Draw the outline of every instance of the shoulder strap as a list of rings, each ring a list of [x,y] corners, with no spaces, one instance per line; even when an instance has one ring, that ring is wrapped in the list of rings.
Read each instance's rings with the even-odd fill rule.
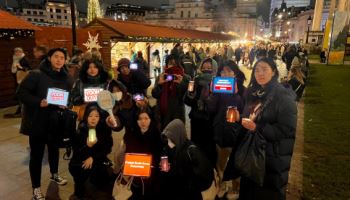
[[[295,89],[295,93],[299,90],[302,84],[300,83],[298,87]]]
[[[190,152],[190,149],[195,148],[197,148],[197,146],[193,144],[190,144],[187,148],[187,153],[190,160],[191,162],[192,160]]]

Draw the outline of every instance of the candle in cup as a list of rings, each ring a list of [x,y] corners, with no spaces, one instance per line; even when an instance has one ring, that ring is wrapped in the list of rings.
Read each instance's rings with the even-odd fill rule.
[[[96,133],[96,129],[89,129],[88,136],[88,137],[89,142],[95,142],[97,140]]]
[[[195,91],[194,90],[194,81],[189,81],[188,87],[188,91],[191,92]]]
[[[236,122],[236,118],[237,118],[236,114],[237,108],[233,106],[229,106],[227,109],[226,118],[227,122],[232,123]]]

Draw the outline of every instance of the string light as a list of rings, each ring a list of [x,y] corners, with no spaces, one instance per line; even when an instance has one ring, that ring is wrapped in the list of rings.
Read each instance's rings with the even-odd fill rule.
[[[140,42],[163,42],[184,43],[211,43],[226,42],[230,40],[225,41],[223,40],[210,40],[200,39],[182,38],[172,38],[158,37],[154,37],[136,36],[128,36],[125,38],[129,41]]]
[[[2,29],[4,30],[0,30],[0,38],[5,39],[9,39],[24,38],[29,38],[34,37],[34,31],[32,30],[25,30],[9,29]]]

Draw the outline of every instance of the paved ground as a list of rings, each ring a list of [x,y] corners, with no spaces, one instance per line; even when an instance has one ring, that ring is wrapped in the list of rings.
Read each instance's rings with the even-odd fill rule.
[[[0,156],[1,160],[0,177],[0,200],[22,200],[31,199],[31,195],[32,191],[31,186],[28,167],[29,157],[29,152],[28,137],[18,133],[20,123],[20,119],[3,119],[2,116],[6,113],[11,113],[15,111],[14,107],[3,109],[0,110]],[[290,177],[289,186],[288,200],[300,199],[300,195],[302,186],[302,165],[301,161],[303,153],[302,149],[303,143],[303,104],[299,104],[298,130]],[[47,160],[45,155],[42,171],[42,189],[48,199],[60,199],[67,200],[73,191],[73,181],[68,171],[68,161],[60,160],[59,174],[68,179],[68,185],[59,187],[49,181],[50,174]],[[124,133],[117,133],[112,136],[114,136],[114,144],[118,144]],[[248,78],[250,76],[251,71],[242,66],[242,70]],[[114,151],[117,147],[116,145],[113,148]],[[187,124],[187,129],[189,130],[188,122]],[[60,154],[63,155],[63,149]],[[249,80],[244,84],[248,84]],[[154,103],[154,100],[150,100]]]

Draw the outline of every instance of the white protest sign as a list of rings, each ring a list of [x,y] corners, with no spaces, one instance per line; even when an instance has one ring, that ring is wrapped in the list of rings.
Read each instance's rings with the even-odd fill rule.
[[[61,106],[67,106],[68,102],[69,91],[68,93],[67,91],[60,89],[54,88],[50,88],[48,89],[47,98],[46,97],[48,104],[56,105]]]
[[[87,102],[96,102],[97,100],[98,95],[100,92],[100,91],[104,90],[101,88],[85,88],[84,91],[84,101]]]

